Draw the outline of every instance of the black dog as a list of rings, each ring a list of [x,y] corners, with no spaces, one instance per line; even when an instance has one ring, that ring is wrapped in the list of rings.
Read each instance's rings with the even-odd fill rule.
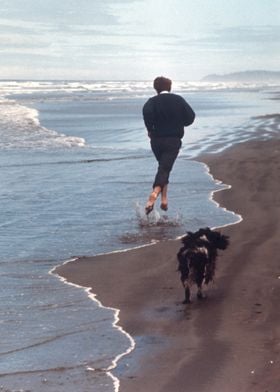
[[[178,270],[181,274],[181,280],[185,290],[185,299],[183,303],[190,303],[190,286],[195,283],[198,289],[197,294],[197,298],[200,299],[204,298],[202,291],[202,285],[203,283],[207,285],[214,278],[216,263],[216,259],[218,254],[217,249],[225,250],[229,244],[229,240],[228,236],[223,235],[216,231],[214,231],[209,228],[204,228],[194,232],[187,232],[187,235],[182,238],[183,245],[178,252],[177,257],[179,263]]]

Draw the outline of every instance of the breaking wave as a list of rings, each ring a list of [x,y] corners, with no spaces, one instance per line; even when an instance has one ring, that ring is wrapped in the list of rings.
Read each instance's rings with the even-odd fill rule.
[[[14,100],[4,98],[0,98],[0,149],[39,149],[60,148],[85,147],[85,139],[78,137],[68,136],[46,128],[41,125],[38,116],[38,112],[36,109],[21,105]]]

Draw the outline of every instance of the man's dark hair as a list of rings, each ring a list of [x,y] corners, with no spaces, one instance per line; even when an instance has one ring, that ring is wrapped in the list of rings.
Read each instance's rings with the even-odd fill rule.
[[[155,79],[153,84],[154,88],[157,92],[158,94],[163,91],[169,91],[170,93],[172,81],[169,79],[162,76],[160,76]]]

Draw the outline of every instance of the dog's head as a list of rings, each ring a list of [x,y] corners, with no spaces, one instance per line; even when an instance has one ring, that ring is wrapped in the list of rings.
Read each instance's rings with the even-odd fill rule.
[[[217,249],[224,250],[228,247],[229,243],[229,237],[225,235],[222,235],[220,232],[212,230],[211,229],[207,227],[208,228],[200,229],[197,233],[200,238],[204,236],[205,236],[211,245]]]
[[[189,249],[193,249],[197,247],[197,242],[198,238],[195,235],[195,233],[189,232],[186,233],[188,234],[184,236],[181,240],[185,248]]]
[[[193,248],[196,246],[200,246],[202,241],[210,242],[209,243],[209,245],[217,249],[224,250],[228,247],[229,243],[229,237],[225,235],[222,235],[220,232],[209,229],[211,228],[205,227],[207,228],[203,228],[199,229],[196,233],[191,232],[187,232],[187,235],[182,238],[182,242],[184,246],[189,248]]]

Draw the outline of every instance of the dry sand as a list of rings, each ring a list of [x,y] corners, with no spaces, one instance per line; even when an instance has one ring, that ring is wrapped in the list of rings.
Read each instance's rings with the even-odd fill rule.
[[[215,285],[208,287],[208,299],[201,301],[194,300],[191,305],[182,305],[183,292],[177,271],[176,254],[180,246],[180,241],[167,241],[139,249],[89,258],[82,258],[57,269],[58,273],[70,281],[91,288],[103,305],[120,309],[120,325],[137,341],[135,350],[121,359],[114,373],[120,380],[120,392],[269,392],[280,392],[280,262],[279,258],[280,214],[279,182],[280,176],[280,140],[264,141],[252,141],[237,145],[218,155],[205,156],[200,159],[207,164],[215,178],[232,185],[232,189],[216,193],[215,198],[221,205],[242,215],[243,219],[241,223],[221,229],[222,233],[230,235],[231,245],[219,258]]]

